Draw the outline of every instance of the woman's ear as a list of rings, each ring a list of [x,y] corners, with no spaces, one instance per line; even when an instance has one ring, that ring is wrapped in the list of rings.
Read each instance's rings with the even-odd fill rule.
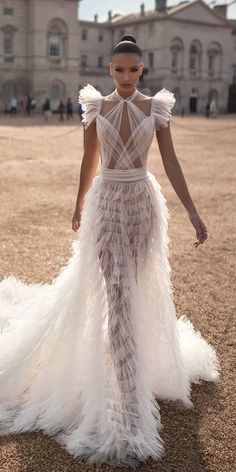
[[[110,74],[112,77],[112,63],[109,63],[109,68]]]

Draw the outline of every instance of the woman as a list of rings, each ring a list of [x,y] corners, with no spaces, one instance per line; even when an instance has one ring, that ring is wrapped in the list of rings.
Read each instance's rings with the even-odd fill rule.
[[[193,327],[185,315],[177,319],[173,299],[168,258],[167,207],[158,182],[146,168],[148,151],[155,130],[166,172],[177,194],[183,203],[196,230],[195,248],[207,239],[206,227],[200,218],[190,196],[172,144],[169,122],[175,100],[173,94],[164,89],[151,98],[140,93],[136,87],[143,68],[140,49],[132,36],[124,36],[114,49],[109,70],[117,87],[111,94],[104,97],[90,84],[80,91],[79,101],[84,111],[83,120],[86,129],[85,150],[82,163],[78,196],[72,223],[77,238],[73,243],[74,254],[53,283],[25,285],[13,278],[5,279],[0,285],[2,332],[0,339],[0,428],[3,434],[15,432],[39,430],[54,436],[74,457],[82,457],[91,462],[100,462],[135,467],[150,456],[154,459],[161,458],[164,448],[160,435],[161,421],[157,399],[181,400],[188,408],[193,406],[190,397],[191,382],[197,382],[201,379],[217,382],[219,375],[219,362],[214,350]],[[101,173],[95,177],[99,156],[99,145],[101,154]]]

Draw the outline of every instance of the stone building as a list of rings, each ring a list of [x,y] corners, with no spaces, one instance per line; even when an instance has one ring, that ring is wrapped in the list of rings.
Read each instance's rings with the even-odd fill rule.
[[[113,15],[110,11],[106,21],[99,22],[96,14],[93,21],[78,20],[78,0],[0,0],[0,112],[14,95],[20,100],[27,95],[36,98],[39,108],[47,96],[51,99],[52,108],[56,109],[60,98],[65,100],[70,96],[76,104],[78,89],[89,82],[105,94],[114,89],[114,85],[108,73],[108,68],[112,47],[124,33],[134,34],[142,50],[145,69],[140,85],[149,93],[154,93],[164,87],[174,92],[177,100],[175,114],[182,110],[203,112],[208,100],[214,98],[221,112],[225,112],[229,103],[234,103],[236,66],[235,56],[235,23],[226,19],[226,5],[221,5],[212,9],[201,0],[183,1],[173,7],[168,7],[165,0],[156,0],[152,11],[146,11],[143,3],[139,12],[125,15]]]
[[[0,109],[5,108],[12,96],[16,96],[19,100],[28,94],[35,97],[39,106],[48,95],[52,102],[52,106],[56,106],[59,97],[65,99],[69,96],[77,97],[78,85],[79,38],[78,27],[78,0],[0,0]]]
[[[177,100],[175,108],[176,114],[182,110],[203,112],[208,101],[215,98],[219,110],[223,112],[227,111],[229,88],[232,81],[233,35],[232,37],[233,23],[226,19],[226,5],[218,6],[213,9],[207,6],[202,0],[184,1],[172,7],[167,7],[166,0],[156,0],[154,10],[146,11],[143,3],[138,13],[123,15],[113,15],[109,11],[107,21],[99,23],[96,14],[93,22],[80,20],[80,85],[82,86],[89,82],[106,94],[114,88],[113,83],[107,73],[107,68],[110,58],[110,53],[112,45],[118,42],[123,34],[134,34],[143,52],[143,60],[145,67],[142,84],[153,94],[164,87],[174,92]]]

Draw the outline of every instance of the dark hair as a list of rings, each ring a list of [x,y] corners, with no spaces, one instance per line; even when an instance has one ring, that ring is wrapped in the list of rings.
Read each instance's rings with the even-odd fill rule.
[[[136,40],[134,36],[132,35],[123,35],[120,40],[113,48],[112,52],[112,56],[117,53],[133,53],[137,54],[141,57],[142,57],[142,53],[140,48],[139,47],[136,43]]]

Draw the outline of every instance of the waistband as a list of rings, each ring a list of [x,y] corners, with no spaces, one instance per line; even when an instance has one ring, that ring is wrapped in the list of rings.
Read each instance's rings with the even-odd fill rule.
[[[101,169],[100,176],[105,180],[110,181],[125,182],[134,181],[146,178],[148,174],[147,175],[147,170],[145,167],[141,167],[132,169],[123,170],[106,168],[102,167]]]

